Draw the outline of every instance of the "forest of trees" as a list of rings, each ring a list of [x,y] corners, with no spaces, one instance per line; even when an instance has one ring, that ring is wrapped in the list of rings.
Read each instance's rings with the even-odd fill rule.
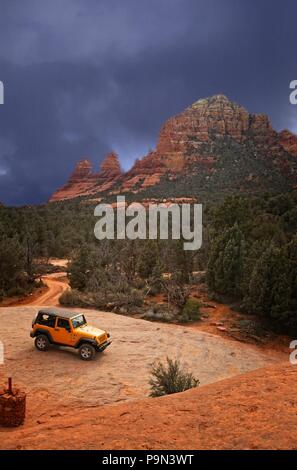
[[[79,207],[77,203],[69,203],[67,204],[56,204],[33,207],[13,208],[0,207],[0,299],[9,296],[25,294],[31,291],[36,285],[36,279],[42,273],[40,264],[35,262],[39,260],[46,260],[50,257],[70,257],[77,250],[81,243],[91,243],[93,236],[93,227],[92,212],[83,207]]]
[[[227,301],[237,301],[243,311],[257,315],[269,321],[271,326],[280,330],[292,333],[297,333],[297,197],[296,192],[268,198],[263,198],[254,200],[237,197],[230,197],[219,207],[214,209],[210,229],[210,248],[208,256],[207,273],[207,281],[210,289]]]
[[[297,191],[273,196],[250,197],[242,196],[228,196],[223,203],[214,203],[205,207],[203,247],[197,252],[184,252],[182,241],[145,240],[99,241],[95,239],[93,232],[95,221],[92,206],[75,201],[55,203],[42,206],[17,208],[0,207],[0,298],[32,291],[40,272],[41,259],[45,265],[50,257],[67,258],[71,260],[69,275],[72,292],[65,294],[63,301],[69,305],[91,305],[101,308],[106,305],[127,311],[141,305],[146,294],[162,292],[168,299],[168,306],[185,321],[198,318],[198,306],[191,304],[189,297],[189,285],[194,282],[193,271],[207,270],[207,282],[210,292],[217,298],[229,302],[235,302],[242,310],[256,315],[270,322],[272,327],[292,333],[297,332]],[[164,278],[163,273],[171,273],[169,278]]]

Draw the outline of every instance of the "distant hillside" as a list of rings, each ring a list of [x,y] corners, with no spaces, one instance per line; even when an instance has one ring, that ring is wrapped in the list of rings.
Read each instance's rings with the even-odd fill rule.
[[[297,186],[297,136],[286,130],[279,133],[273,130],[269,118],[264,114],[251,114],[242,107],[234,103],[223,95],[217,95],[210,98],[199,100],[179,114],[169,119],[161,129],[156,149],[141,159],[137,160],[131,169],[125,173],[121,171],[119,159],[115,153],[109,154],[103,162],[99,173],[93,173],[90,160],[80,160],[66,185],[51,196],[50,202],[82,196],[89,197],[122,193],[142,193],[142,195],[179,197],[205,194],[239,192],[277,192],[289,190]]]

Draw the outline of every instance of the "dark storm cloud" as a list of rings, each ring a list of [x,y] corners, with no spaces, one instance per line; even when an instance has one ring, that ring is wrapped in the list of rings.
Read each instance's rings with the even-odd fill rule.
[[[296,108],[289,104],[289,82],[297,77],[296,51],[297,33],[295,22],[297,7],[295,0],[288,0],[284,3],[265,0],[250,2],[234,0],[103,0],[50,0],[0,0],[0,78],[5,84],[5,105],[0,107],[0,200],[10,205],[45,201],[52,192],[64,182],[76,161],[83,156],[90,156],[96,169],[105,153],[111,149],[118,151],[124,166],[128,168],[136,157],[141,156],[154,146],[159,128],[166,118],[180,111],[200,97],[222,92],[254,112],[268,112],[276,128],[288,127],[296,131]]]

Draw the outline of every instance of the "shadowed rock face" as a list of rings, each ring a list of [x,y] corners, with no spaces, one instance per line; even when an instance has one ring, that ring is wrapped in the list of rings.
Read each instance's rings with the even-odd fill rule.
[[[216,95],[210,98],[201,99],[194,103],[179,114],[169,119],[161,128],[156,149],[141,159],[137,160],[131,169],[125,175],[121,171],[118,156],[113,152],[107,155],[103,162],[99,173],[92,173],[90,160],[81,160],[66,185],[52,196],[51,201],[71,198],[83,195],[92,195],[108,192],[115,194],[121,192],[137,192],[161,184],[164,179],[177,182],[181,179],[198,175],[197,191],[205,186],[205,180],[210,191],[231,190],[236,181],[239,189],[255,184],[265,190],[278,188],[287,189],[296,185],[297,165],[297,136],[289,131],[278,133],[273,129],[269,119],[265,114],[251,114],[244,108],[231,101],[225,95]],[[207,179],[214,183],[212,188]]]

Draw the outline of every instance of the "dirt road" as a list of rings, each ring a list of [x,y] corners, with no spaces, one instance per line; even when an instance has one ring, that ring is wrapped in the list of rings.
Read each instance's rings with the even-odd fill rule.
[[[61,268],[61,272],[46,275],[42,277],[42,280],[47,287],[47,290],[39,296],[33,296],[33,299],[28,298],[22,305],[43,306],[59,306],[59,298],[64,291],[68,289],[68,282],[66,276],[66,271],[64,271],[68,264],[69,260],[65,259],[61,259],[51,258],[49,261],[51,265]]]
[[[62,272],[47,275],[42,277],[43,282],[45,283],[48,289],[38,297],[33,297],[32,299],[28,298],[23,304],[25,305],[38,306],[59,306],[59,298],[64,291],[68,289],[68,284],[66,278],[66,273]]]
[[[13,297],[5,299],[0,305],[0,308],[17,307],[24,305],[41,306],[59,306],[59,298],[63,292],[69,288],[66,270],[69,260],[65,259],[61,259],[51,258],[49,261],[50,264],[61,269],[60,271],[42,276],[41,278],[45,286],[35,289],[33,293],[22,297]]]

